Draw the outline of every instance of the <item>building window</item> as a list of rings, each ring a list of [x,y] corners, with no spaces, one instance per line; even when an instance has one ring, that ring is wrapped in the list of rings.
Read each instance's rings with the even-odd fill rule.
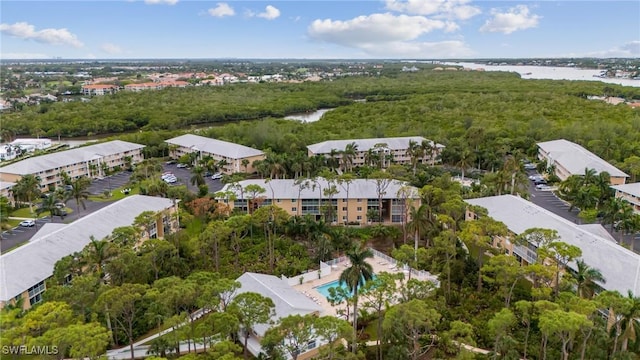
[[[347,211],[347,207],[342,207],[342,211],[346,211],[345,212]]]
[[[297,212],[297,207],[292,207],[291,210],[293,212]]]
[[[362,199],[357,199],[357,202],[360,203],[362,202]]]
[[[277,199],[276,202],[279,203],[281,202],[281,199]]]
[[[361,221],[362,220],[362,216],[358,215],[357,218],[358,221]]]
[[[357,207],[357,211],[360,212],[362,211],[362,207]]]
[[[32,306],[42,301],[42,294],[45,290],[45,284],[44,280],[28,289],[29,301],[31,306]]]
[[[315,339],[313,340],[308,341],[307,348],[308,350],[312,349],[316,347],[316,341]]]

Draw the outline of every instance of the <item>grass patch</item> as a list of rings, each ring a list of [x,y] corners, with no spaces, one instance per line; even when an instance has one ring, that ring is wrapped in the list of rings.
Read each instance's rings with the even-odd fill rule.
[[[132,195],[139,194],[139,186],[124,186],[119,188],[112,190],[112,197],[105,197],[104,194],[96,195],[89,196],[89,200],[97,202],[108,202],[120,200],[128,196]],[[121,191],[125,188],[129,188],[131,190],[127,196]]]
[[[10,217],[32,218],[33,218],[37,217],[36,216],[35,210],[38,206],[34,205],[34,211],[35,212],[31,213],[29,207],[23,208],[13,211],[10,215]],[[48,215],[48,211],[47,213],[43,213],[37,216],[39,218],[41,218]]]
[[[15,228],[21,221],[21,220],[8,219],[7,221],[2,222],[2,224],[0,226],[1,229],[4,230]]]

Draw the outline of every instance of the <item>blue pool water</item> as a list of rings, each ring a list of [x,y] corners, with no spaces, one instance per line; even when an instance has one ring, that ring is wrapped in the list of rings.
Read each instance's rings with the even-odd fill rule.
[[[326,298],[330,298],[329,288],[336,288],[340,287],[344,288],[347,293],[348,291],[348,287],[346,283],[340,284],[339,285],[339,280],[336,280],[329,283],[316,287],[315,290],[317,291],[321,294]],[[376,279],[375,273],[372,279]]]

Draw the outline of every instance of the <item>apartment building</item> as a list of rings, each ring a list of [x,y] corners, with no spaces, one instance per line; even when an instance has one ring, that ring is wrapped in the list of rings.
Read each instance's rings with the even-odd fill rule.
[[[601,225],[597,224],[578,225],[524,199],[513,195],[502,195],[465,200],[468,204],[482,207],[488,210],[488,215],[492,218],[505,224],[510,234],[505,238],[494,238],[494,246],[501,248],[506,253],[515,257],[524,265],[531,264],[537,261],[537,250],[534,244],[518,244],[514,242],[515,237],[532,228],[539,228],[555,230],[562,242],[579,247],[582,251],[582,258],[589,266],[600,270],[607,283],[597,284],[606,290],[619,291],[625,295],[629,289],[636,296],[640,295],[640,266],[640,255],[618,244]],[[467,221],[477,219],[478,215],[468,208],[466,216]],[[574,261],[568,265],[572,270],[576,270],[576,265]]]
[[[640,182],[635,182],[637,183],[633,183],[618,185],[611,186],[615,191],[615,197],[623,200],[629,203],[633,208],[635,213],[640,215]]]
[[[164,141],[169,144],[170,156],[176,160],[185,154],[198,153],[198,161],[208,156],[214,160],[219,167],[219,171],[225,174],[229,174],[241,172],[250,173],[256,172],[253,163],[257,160],[265,160],[265,155],[262,151],[249,147],[233,143],[201,136],[192,134],[186,134]]]
[[[409,206],[417,207],[421,204],[418,189],[400,181],[394,180],[386,180],[381,186],[375,179],[357,179],[347,183],[330,182],[322,178],[310,180],[277,179],[267,180],[246,180],[235,183],[226,184],[221,193],[233,194],[232,198],[223,194],[218,200],[229,204],[232,209],[248,212],[250,206],[253,209],[263,206],[273,204],[283,209],[290,215],[311,215],[318,219],[323,218],[334,223],[365,224],[377,222],[377,219],[370,219],[369,216],[378,216],[380,205],[378,194],[380,188],[382,203],[382,223],[389,224],[400,224],[408,219]],[[265,190],[257,199],[253,199],[251,194],[246,190],[248,185],[256,185]],[[327,210],[331,203],[331,211]]]
[[[563,181],[572,175],[585,175],[585,169],[594,169],[596,173],[607,172],[610,176],[610,184],[615,185],[624,184],[629,176],[601,158],[579,145],[564,139],[550,141],[537,143],[539,149],[538,156],[541,161],[546,161],[548,167],[555,167],[555,174]]]
[[[173,233],[179,227],[173,214],[178,210],[172,199],[139,195],[132,195],[68,224],[50,223],[44,225],[29,242],[0,256],[0,308],[10,303],[15,304],[22,299],[23,308],[27,309],[42,301],[43,294],[46,289],[46,280],[52,276],[55,263],[64,257],[81,251],[89,244],[92,236],[98,240],[103,239],[111,234],[117,227],[131,226],[138,215],[146,211],[150,211],[161,214],[148,229],[141,229],[141,239],[156,238],[163,238],[165,234]]]
[[[307,146],[308,152],[308,156],[324,156],[326,157],[337,156],[340,161],[344,158],[339,154],[349,147],[354,146],[355,154],[352,160],[352,166],[357,167],[374,163],[379,161],[381,167],[385,168],[392,164],[407,164],[411,163],[411,157],[408,151],[412,143],[420,147],[423,143],[428,144],[430,148],[421,155],[418,162],[424,164],[438,162],[444,145],[435,143],[422,137],[414,136],[412,137],[401,137],[379,138],[340,140],[332,140],[314,144]]]
[[[128,84],[124,86],[125,90],[129,91],[138,92],[148,90],[161,90],[170,87],[174,87],[183,88],[189,86],[189,83],[185,81],[162,81],[158,82],[152,82],[132,84]]]
[[[89,85],[83,85],[81,89],[83,95],[90,96],[101,96],[109,94],[113,94],[119,91],[119,87],[117,85],[99,84],[93,84]]]
[[[15,206],[15,200],[13,192],[13,188],[16,184],[17,183],[0,181],[0,196],[7,198],[11,206]]]
[[[81,176],[95,177],[104,176],[105,170],[112,170],[116,167],[124,167],[127,163],[136,164],[143,160],[142,150],[144,145],[117,140],[106,142],[29,158],[0,168],[0,181],[17,182],[22,176],[31,174],[40,178],[41,189],[52,188],[63,183],[61,173],[63,171],[73,178],[77,178]]]

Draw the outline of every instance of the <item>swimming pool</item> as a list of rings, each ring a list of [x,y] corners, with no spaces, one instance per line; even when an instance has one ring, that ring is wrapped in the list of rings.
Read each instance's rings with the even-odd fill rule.
[[[346,283],[339,284],[339,280],[336,280],[329,283],[316,287],[315,286],[315,290],[322,294],[327,300],[330,296],[329,288],[337,288],[341,287],[346,291],[344,292],[348,292],[348,287]],[[374,273],[373,277],[374,281],[376,279],[376,275]]]

